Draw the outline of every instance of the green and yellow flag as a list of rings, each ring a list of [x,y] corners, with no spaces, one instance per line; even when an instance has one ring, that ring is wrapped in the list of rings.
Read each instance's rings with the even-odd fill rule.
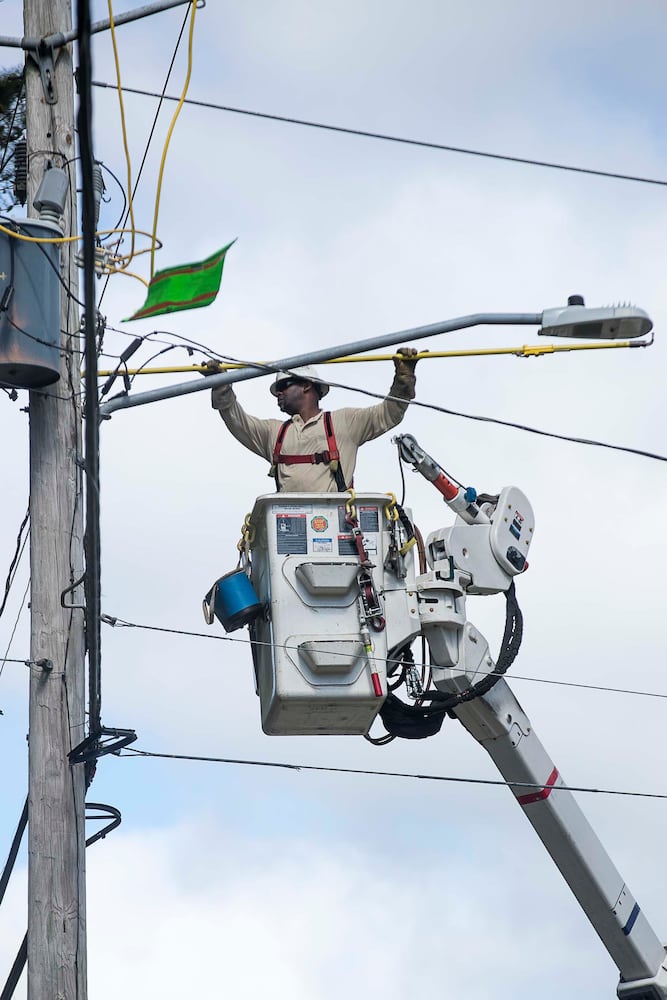
[[[145,318],[149,318],[162,314],[207,306],[214,301],[219,291],[225,257],[235,240],[201,262],[190,263],[158,271],[154,275],[149,283],[147,297],[144,305],[124,322]]]

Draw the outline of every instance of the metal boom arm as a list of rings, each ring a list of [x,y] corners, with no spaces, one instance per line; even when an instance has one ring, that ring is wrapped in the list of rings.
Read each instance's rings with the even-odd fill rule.
[[[561,775],[539,740],[518,701],[503,678],[487,694],[456,706],[454,713],[468,731],[487,751],[503,776],[510,784],[516,782],[513,794],[580,904],[621,974],[617,995],[625,1000],[663,1000],[667,995],[667,953],[571,793],[566,789]],[[450,670],[452,691],[460,689],[462,674]],[[543,786],[536,790],[526,790],[526,783]],[[448,686],[442,677],[437,685],[442,691]]]
[[[491,594],[509,590],[513,576],[524,571],[534,523],[533,511],[527,498],[514,487],[507,487],[495,498],[488,496],[480,506],[475,490],[454,484],[435,460],[408,434],[394,438],[401,456],[435,486],[458,516],[454,526],[430,534],[425,545],[431,570],[416,579],[416,588],[429,597],[429,614],[419,618],[431,652],[433,683],[453,714],[490,755],[617,966],[622,977],[616,991],[620,1000],[667,1000],[667,952],[568,789],[502,674],[509,664],[495,668],[485,639],[466,618],[465,606],[467,594]],[[480,670],[490,683],[484,688],[480,682]]]

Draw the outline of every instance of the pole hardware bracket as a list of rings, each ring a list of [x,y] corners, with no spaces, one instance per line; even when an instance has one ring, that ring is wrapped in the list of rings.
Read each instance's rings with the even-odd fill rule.
[[[58,33],[26,45],[26,55],[36,63],[39,70],[45,99],[48,105],[55,105],[58,100],[55,79],[55,64],[62,48],[66,43],[65,34]]]
[[[92,733],[69,752],[68,759],[71,764],[87,763],[110,753],[116,753],[138,739],[136,731],[129,729],[120,729],[101,726],[96,732]]]
[[[68,604],[65,600],[66,595],[73,592],[73,591],[84,583],[86,576],[85,571],[82,576],[62,591],[60,598],[61,607],[70,610],[86,610],[86,606],[77,604]],[[77,466],[79,463],[77,459]]]
[[[101,839],[105,838],[107,834],[120,825],[122,819],[120,810],[113,806],[99,803],[85,802],[86,816],[86,820],[90,820],[94,821],[106,819],[110,820],[109,823],[90,837],[86,839],[85,844],[87,847]]]

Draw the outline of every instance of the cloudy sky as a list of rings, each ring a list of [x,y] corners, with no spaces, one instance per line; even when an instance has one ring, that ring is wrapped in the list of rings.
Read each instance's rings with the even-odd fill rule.
[[[234,238],[218,300],[208,309],[129,324],[122,320],[143,302],[142,285],[125,276],[112,279],[101,301],[108,355],[118,355],[132,336],[164,332],[134,357],[142,364],[166,343],[194,339],[216,353],[253,360],[277,358],[479,312],[541,312],[581,293],[589,306],[634,301],[655,321],[656,342],[650,349],[577,352],[536,359],[507,356],[423,361],[418,367],[418,400],[455,411],[664,455],[665,187],[554,170],[328,132],[189,105],[181,112],[167,156],[159,220],[158,268],[203,258]],[[618,973],[506,788],[216,764],[103,758],[88,797],[121,809],[123,826],[88,852],[89,995],[181,997],[185,991],[298,999],[463,994],[472,1000],[579,995],[598,1000],[614,996]],[[659,0],[497,4],[484,0],[340,0],[335,4],[266,0],[234,5],[209,0],[195,20],[191,99],[510,156],[667,181],[664,38],[667,13]],[[201,598],[213,581],[234,566],[240,526],[257,495],[271,491],[264,464],[231,440],[204,392],[118,413],[101,428],[103,613],[142,625],[210,634],[208,638],[103,626],[103,723],[138,732],[137,748],[161,752],[477,778],[499,777],[483,750],[452,720],[434,739],[375,748],[360,738],[269,737],[262,734],[245,631],[229,640],[202,621]],[[402,426],[459,479],[489,493],[514,483],[530,497],[538,521],[529,572],[516,585],[526,633],[509,682],[568,784],[594,788],[665,794],[664,566],[667,489],[661,461],[413,407]],[[577,798],[659,935],[667,935],[664,865],[667,801],[582,793]],[[26,794],[27,670],[7,662],[0,677],[0,745],[4,759],[0,841],[8,847]],[[126,86],[161,92],[186,10],[181,8],[118,29],[121,74]],[[4,455],[0,567],[9,566],[28,494],[26,392],[0,401]],[[117,95],[112,89],[94,89],[95,155],[127,186]],[[335,365],[331,407],[368,403],[360,388],[382,393],[391,381],[391,364]],[[0,982],[26,929],[24,857],[0,911]],[[533,328],[482,327],[415,344],[435,351],[538,343]],[[395,451],[388,436],[363,448],[356,475],[359,488],[401,492]],[[0,624],[0,655],[28,656],[25,557]],[[174,103],[163,106],[137,192],[136,226],[151,229],[160,159]],[[423,478],[407,475],[407,501],[424,536],[454,518]],[[125,95],[134,181],[158,104],[152,97]],[[497,650],[505,611],[502,597],[470,598],[467,613]],[[263,378],[238,390],[250,412],[274,416],[275,404]],[[94,80],[116,82],[109,37],[94,39]],[[100,226],[112,229],[124,209],[120,186],[109,178]],[[2,0],[2,34],[22,35],[20,1]],[[166,93],[179,95],[186,73],[186,31]],[[133,393],[189,377],[138,376]],[[203,357],[177,348],[159,362],[185,366]],[[561,682],[652,693],[661,697],[573,687]],[[106,17],[107,4],[95,0],[93,18]],[[16,51],[3,50],[3,65],[15,64]],[[133,268],[147,278],[147,255]]]

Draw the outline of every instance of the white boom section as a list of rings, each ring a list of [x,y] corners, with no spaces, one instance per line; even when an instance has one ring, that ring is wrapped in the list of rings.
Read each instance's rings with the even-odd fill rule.
[[[452,712],[492,758],[598,934],[622,976],[617,991],[620,1000],[667,1000],[667,953],[570,792],[505,680],[501,678],[487,691],[454,707]],[[430,571],[416,579],[418,593],[429,596],[429,615],[420,610],[421,626],[430,648],[434,686],[443,694],[456,695],[477,686],[495,667],[485,639],[466,618],[466,595],[499,593],[508,589],[512,577],[528,568],[526,558],[535,526],[530,502],[515,487],[504,488],[495,501],[475,505],[475,490],[459,488],[409,434],[395,437],[403,460],[410,463],[439,490],[458,515],[454,526],[434,532],[427,539],[426,548]]]
[[[618,997],[656,1000],[667,997],[667,953],[579,807],[572,793],[564,789],[562,776],[542,745],[518,701],[505,681],[501,678],[488,693],[455,708],[454,713],[468,731],[487,751],[505,780],[516,785],[511,790],[586,914],[621,974]],[[480,677],[445,668],[438,671],[437,687],[442,691],[462,690]],[[485,640],[473,629],[470,633],[479,645]],[[525,785],[543,786],[532,790]]]

